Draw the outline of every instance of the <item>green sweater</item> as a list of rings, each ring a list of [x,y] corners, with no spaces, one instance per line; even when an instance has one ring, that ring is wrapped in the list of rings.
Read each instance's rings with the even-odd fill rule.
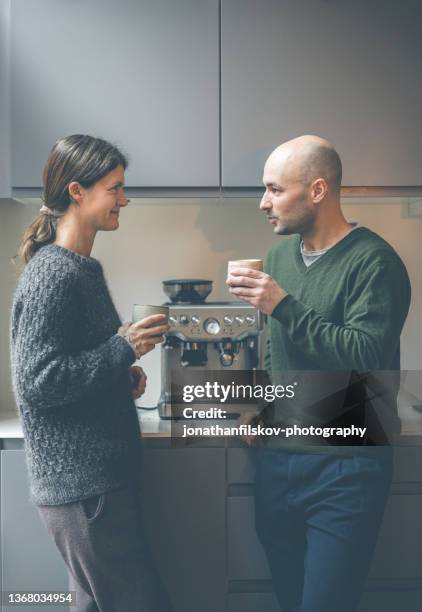
[[[286,371],[337,371],[359,372],[358,379],[363,371],[385,370],[400,370],[400,335],[409,309],[411,292],[410,283],[404,264],[390,245],[367,228],[361,227],[350,233],[330,249],[308,268],[304,263],[300,251],[300,239],[298,235],[282,241],[270,251],[264,268],[288,294],[276,307],[269,319],[269,337],[264,365],[274,383],[285,381]],[[283,422],[300,424],[309,423],[297,409],[293,418],[294,407],[285,402],[280,403],[279,411],[290,412],[290,417],[282,418]]]

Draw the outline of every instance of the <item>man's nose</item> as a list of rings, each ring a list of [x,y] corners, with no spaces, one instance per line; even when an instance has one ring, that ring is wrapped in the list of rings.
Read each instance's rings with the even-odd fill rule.
[[[272,204],[270,200],[269,196],[267,192],[265,192],[262,198],[259,206],[260,208],[260,210],[268,210],[272,208]]]

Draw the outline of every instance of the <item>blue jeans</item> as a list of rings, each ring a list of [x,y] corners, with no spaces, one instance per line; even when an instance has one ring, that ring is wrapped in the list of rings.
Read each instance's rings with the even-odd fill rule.
[[[282,612],[351,612],[357,609],[375,547],[392,478],[392,449],[384,447],[370,448],[371,456],[352,456],[289,452],[258,449],[256,460],[255,503],[256,531],[266,553],[276,593]]]

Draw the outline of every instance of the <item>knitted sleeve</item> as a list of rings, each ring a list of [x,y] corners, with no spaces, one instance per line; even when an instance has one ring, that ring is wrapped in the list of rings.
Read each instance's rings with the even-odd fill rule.
[[[24,285],[14,303],[12,312],[11,337],[12,350],[11,355],[13,382],[17,396],[23,399],[28,406],[43,409],[72,403],[111,384],[124,374],[135,359],[133,351],[124,338],[116,334],[98,346],[90,350],[78,350],[74,342],[78,321],[78,300],[77,277],[73,271],[56,268],[49,268]]]

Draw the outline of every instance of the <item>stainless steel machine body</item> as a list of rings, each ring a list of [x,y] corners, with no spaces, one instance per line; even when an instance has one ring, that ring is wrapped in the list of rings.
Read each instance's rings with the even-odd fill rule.
[[[259,337],[262,326],[262,316],[255,308],[243,302],[212,302],[208,303],[174,303],[166,304],[170,307],[169,318],[170,330],[167,334],[161,350],[162,366],[162,390],[158,406],[160,416],[165,419],[174,416],[174,399],[171,395],[172,387],[182,381],[189,379],[189,372],[196,370],[222,371],[239,370],[253,370],[258,366],[259,350]],[[173,407],[170,403],[173,398]]]

